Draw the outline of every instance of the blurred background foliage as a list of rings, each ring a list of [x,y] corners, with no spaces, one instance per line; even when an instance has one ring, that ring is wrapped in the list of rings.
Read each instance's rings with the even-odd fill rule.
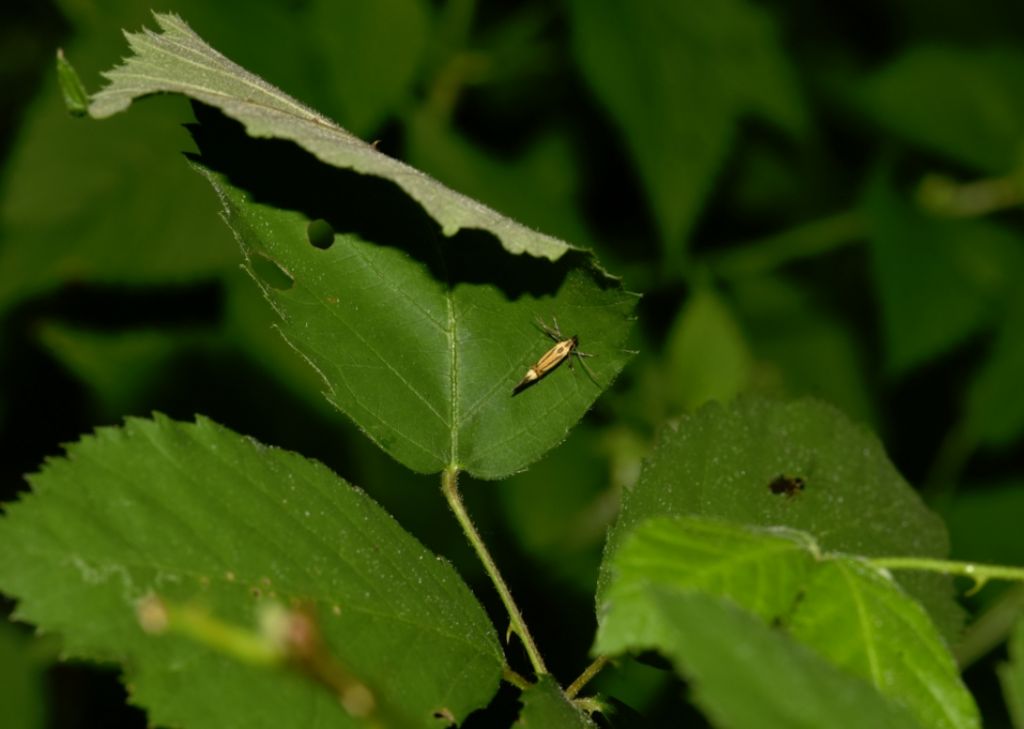
[[[751,392],[825,398],[879,433],[896,464],[951,527],[954,558],[1024,564],[1024,395],[1024,218],[1024,6],[1016,0],[814,2],[573,0],[478,3],[468,0],[165,0],[156,10],[178,12],[215,48],[399,159],[535,228],[592,248],[629,289],[643,293],[634,363],[565,443],[533,468],[502,483],[466,484],[466,498],[557,676],[568,682],[583,665],[594,627],[592,596],[604,535],[660,424],[707,401]],[[191,110],[179,99],[155,99],[101,124],[71,119],[64,110],[53,69],[54,49],[61,45],[92,90],[125,50],[119,29],[151,25],[149,0],[15,0],[0,9],[0,501],[15,499],[26,473],[83,431],[155,409],[184,420],[200,412],[243,433],[317,457],[375,497],[428,546],[452,559],[502,626],[500,606],[445,507],[434,479],[414,476],[392,463],[319,396],[319,384],[271,330],[269,309],[238,268],[239,254],[208,185],[182,162]],[[0,622],[0,700],[8,727],[146,726],[142,712],[128,708],[112,671],[54,663],[60,648]],[[973,615],[999,627],[980,638],[969,629],[958,651],[990,727],[1009,723],[996,678],[1010,619],[1024,602],[1020,591],[991,588],[964,600]],[[683,689],[662,670],[629,661],[601,676],[597,685],[615,694],[624,722],[634,712],[680,718],[674,701]],[[516,697],[506,690],[471,726],[501,726]]]

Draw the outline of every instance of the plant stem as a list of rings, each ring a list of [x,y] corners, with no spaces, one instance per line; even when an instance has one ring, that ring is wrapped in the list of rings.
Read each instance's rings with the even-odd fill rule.
[[[532,684],[526,678],[506,665],[502,670],[502,677],[504,681],[522,690],[529,688]]]
[[[472,522],[462,500],[458,487],[458,469],[451,467],[442,471],[442,489],[446,499],[499,594],[508,612],[513,632],[517,633],[523,643],[535,673],[539,676],[548,672],[541,656],[508,588],[486,546]]]
[[[1024,585],[1017,585],[1007,591],[985,612],[966,629],[961,639],[954,649],[954,654],[962,671],[1005,640],[1016,623],[1024,613]]]
[[[601,655],[597,657],[565,691],[565,694],[568,699],[574,699],[585,686],[592,679],[606,666],[610,659],[608,656]]]
[[[994,579],[1024,582],[1024,568],[1008,566],[913,557],[882,557],[869,559],[872,565],[885,569],[898,570],[903,569],[929,571],[970,578],[976,583],[971,592],[976,592],[990,580]]]

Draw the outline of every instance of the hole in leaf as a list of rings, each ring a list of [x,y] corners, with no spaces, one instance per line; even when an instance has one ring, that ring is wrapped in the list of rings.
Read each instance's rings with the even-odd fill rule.
[[[325,220],[321,218],[310,221],[307,227],[307,237],[310,243],[315,247],[322,250],[330,248],[334,241],[334,228]]]
[[[294,282],[291,276],[275,261],[261,254],[257,253],[251,257],[250,261],[253,272],[258,278],[268,285],[277,290],[287,290],[291,288]]]

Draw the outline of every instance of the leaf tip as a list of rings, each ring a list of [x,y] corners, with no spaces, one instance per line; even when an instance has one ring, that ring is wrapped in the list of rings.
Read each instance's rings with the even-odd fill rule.
[[[89,101],[89,96],[77,72],[66,58],[62,48],[58,48],[56,55],[56,64],[58,80],[65,105],[72,116],[83,116],[88,113]]]

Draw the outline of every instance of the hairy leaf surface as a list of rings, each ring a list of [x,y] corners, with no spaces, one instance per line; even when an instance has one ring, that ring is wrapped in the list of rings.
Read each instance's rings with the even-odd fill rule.
[[[196,606],[231,624],[254,626],[260,607],[270,602],[311,607],[332,655],[375,694],[377,702],[413,726],[440,726],[433,713],[445,711],[459,719],[488,702],[497,687],[503,658],[493,627],[454,569],[426,550],[370,499],[318,463],[238,435],[207,420],[185,425],[159,416],[154,420],[131,420],[122,428],[104,428],[68,447],[67,457],[50,459],[41,472],[29,478],[34,492],[9,508],[0,523],[0,588],[19,600],[18,616],[63,637],[68,654],[124,664],[134,700],[147,708],[154,724],[197,727],[357,726],[329,691],[301,676],[245,664],[186,637],[144,634],[136,615],[138,600],[153,593],[170,603]]]

